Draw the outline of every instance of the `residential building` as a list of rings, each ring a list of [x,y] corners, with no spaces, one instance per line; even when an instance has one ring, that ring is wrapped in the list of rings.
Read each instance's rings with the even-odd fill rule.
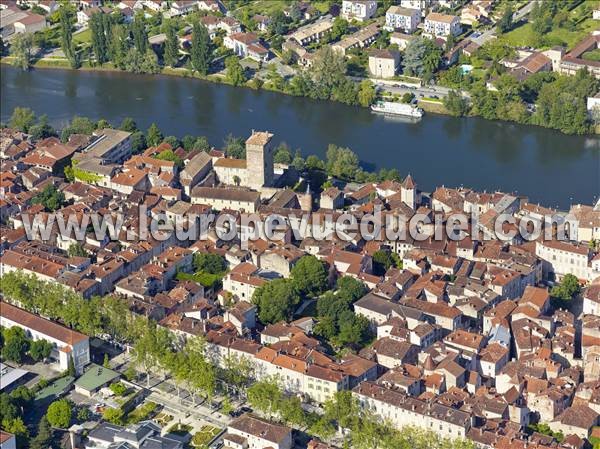
[[[114,129],[106,128],[99,131],[94,132],[95,139],[79,153],[79,152],[74,155],[75,160],[81,160],[85,158],[90,159],[98,159],[104,165],[112,163],[122,163],[131,156],[131,133]]]
[[[457,36],[462,32],[459,16],[437,13],[429,13],[425,19],[424,26],[424,34],[434,37],[440,37],[444,38],[450,35]]]
[[[304,26],[300,28],[290,35],[289,38],[295,41],[300,45],[304,46],[312,42],[319,42],[326,34],[330,33],[333,28],[333,20],[329,20],[323,19]]]
[[[240,32],[238,33],[231,34],[225,37],[224,42],[224,46],[234,51],[234,53],[241,57],[249,57],[258,61],[267,61],[269,58],[269,52],[260,42],[258,37],[253,33]]]
[[[600,114],[600,92],[598,93],[592,97],[588,97],[587,100],[587,110],[590,115],[594,114]]]
[[[254,191],[242,189],[221,188],[217,187],[194,187],[191,193],[191,200],[192,204],[207,204],[217,210],[227,209],[252,213],[256,212],[260,203],[260,193]]]
[[[16,440],[15,435],[9,433],[4,431],[0,430],[0,448],[3,449],[16,449]]]
[[[334,210],[337,209],[341,209],[344,205],[344,198],[343,194],[340,190],[333,186],[326,189],[321,193],[320,200],[319,204],[321,208],[326,209],[330,209]]]
[[[418,9],[414,9],[404,8],[393,4],[386,13],[385,24],[385,28],[390,31],[400,30],[406,33],[411,34],[416,31],[417,27],[421,22],[421,11]]]
[[[293,445],[292,433],[292,429],[283,425],[275,424],[250,414],[246,414],[233,420],[227,427],[227,432],[223,437],[226,446],[235,449],[265,449],[269,448],[276,449],[291,449]]]
[[[75,369],[77,373],[82,373],[84,368],[90,361],[90,356],[89,339],[87,336],[56,323],[45,319],[3,301],[0,304],[0,324],[4,327],[11,327],[16,326],[25,330],[29,337],[35,340],[43,339],[53,345],[53,352],[52,356],[58,359],[61,370],[66,370],[69,365],[69,359],[72,359]]]
[[[428,403],[419,399],[408,396],[405,392],[390,386],[386,386],[371,382],[363,382],[353,389],[353,394],[358,400],[361,407],[373,413],[383,421],[388,421],[399,430],[405,427],[414,427],[434,432],[443,437],[455,439],[465,438],[471,427],[472,419],[469,413],[437,403]]]
[[[341,16],[347,20],[365,21],[373,16],[377,8],[377,0],[342,0]]]
[[[396,74],[398,69],[400,58],[399,53],[391,50],[383,49],[375,49],[370,51],[368,63],[369,65],[369,71],[371,75],[377,78],[393,78]]]
[[[200,152],[190,160],[188,162],[180,173],[180,182],[184,188],[184,192],[188,198],[191,196],[191,191],[199,182],[203,180],[210,171],[213,165],[211,156],[205,152]]]
[[[587,68],[588,72],[598,79],[600,79],[600,61],[584,59],[584,53],[600,48],[600,34],[590,34],[579,43],[569,52],[563,57],[559,69],[560,73],[573,76],[581,69]]]
[[[364,48],[372,44],[376,40],[380,33],[379,25],[377,23],[373,23],[346,37],[340,41],[331,45],[331,48],[335,51],[344,55],[346,55],[348,51],[353,48]]]

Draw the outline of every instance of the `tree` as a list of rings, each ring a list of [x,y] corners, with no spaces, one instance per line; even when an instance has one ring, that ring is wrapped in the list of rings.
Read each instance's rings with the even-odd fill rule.
[[[505,9],[500,19],[496,24],[496,28],[499,33],[505,33],[511,30],[513,23],[513,12],[512,8],[509,4]]]
[[[271,415],[278,410],[282,397],[280,386],[276,378],[270,378],[257,382],[256,382],[247,389],[247,393],[248,401],[252,407],[264,413]]]
[[[347,21],[339,16],[334,20],[332,30],[330,36],[331,40],[333,41],[337,40],[347,33],[349,25]]]
[[[133,43],[139,54],[143,55],[146,54],[146,50],[148,49],[148,37],[147,33],[146,28],[145,16],[143,12],[136,13],[136,15],[132,24]]]
[[[135,48],[130,48],[126,55],[124,63],[124,69],[129,72],[140,74],[155,74],[160,72],[160,68],[156,54],[149,48],[143,53]]]
[[[78,408],[76,415],[76,417],[79,422],[83,422],[88,421],[91,417],[91,413],[89,409],[85,406]]]
[[[199,22],[193,24],[190,54],[191,67],[205,77],[208,74],[211,60],[211,47],[209,34],[205,26]]]
[[[16,436],[17,442],[17,447],[23,447],[29,437],[29,433],[27,427],[23,421],[22,417],[17,417],[11,420],[2,421],[2,426],[5,431],[12,434]]]
[[[554,286],[551,291],[551,295],[559,304],[564,306],[568,305],[573,298],[580,293],[581,287],[577,278],[577,277],[571,274],[566,274],[558,285]]]
[[[348,81],[345,76],[346,70],[346,62],[344,56],[336,52],[329,46],[324,46],[315,53],[313,59],[313,65],[310,72],[313,84],[313,91],[311,96],[320,99],[327,99],[331,98],[344,82]]]
[[[468,100],[462,96],[459,92],[452,90],[448,94],[444,99],[444,105],[451,115],[456,116],[463,116],[467,114],[469,110]]]
[[[20,408],[23,412],[27,410],[32,405],[35,398],[35,393],[27,387],[23,385],[20,385],[10,393],[10,397],[12,402]]]
[[[1,352],[3,358],[14,362],[18,364],[21,364],[24,357],[28,350],[30,342],[23,329],[15,326],[4,330],[2,333],[3,341],[3,346]]]
[[[110,368],[110,362],[109,357],[107,353],[104,354],[103,363],[103,367],[108,368]]]
[[[225,153],[227,156],[239,159],[246,159],[246,154],[244,140],[243,138],[233,136],[232,134],[228,134],[224,140],[224,145]]]
[[[75,377],[76,373],[73,357],[71,356],[68,357],[67,371],[67,375],[71,377]]]
[[[163,140],[163,135],[158,127],[156,123],[152,123],[148,129],[146,135],[146,141],[148,145],[154,147],[159,145]]]
[[[36,118],[35,114],[30,108],[22,107],[15,107],[11,116],[9,123],[10,127],[23,132],[27,133],[32,126],[34,126]]]
[[[104,411],[102,416],[104,420],[113,424],[118,425],[124,425],[124,412],[120,407],[118,408],[107,407]]]
[[[372,82],[368,80],[365,80],[360,83],[360,88],[358,94],[358,100],[360,105],[364,107],[368,107],[372,104],[376,97],[376,91],[374,86]]]
[[[52,435],[52,430],[48,421],[48,420],[45,414],[40,420],[38,426],[38,430],[36,436],[30,442],[30,449],[46,449],[51,447]]]
[[[238,57],[233,55],[226,58],[225,62],[226,74],[226,78],[229,82],[235,86],[238,86],[246,82],[246,75],[244,70],[240,63]]]
[[[19,415],[19,409],[12,398],[6,393],[0,393],[0,423],[4,428],[4,423],[16,419]]]
[[[87,257],[89,256],[87,252],[81,243],[77,242],[70,245],[67,252],[68,252],[69,257]]]
[[[73,10],[69,5],[65,4],[59,8],[59,25],[61,37],[61,48],[65,56],[69,61],[72,68],[78,68],[79,63],[72,37],[72,33],[74,22],[74,18],[75,14]]]
[[[11,40],[11,52],[14,59],[14,65],[24,71],[29,70],[32,58],[31,53],[33,45],[33,37],[31,33],[19,33]]]
[[[383,275],[390,267],[394,265],[394,260],[391,255],[389,251],[380,250],[373,252],[373,270],[374,274],[379,275]]]
[[[60,399],[51,403],[47,411],[47,417],[48,421],[53,427],[65,429],[69,427],[71,421],[72,415],[72,407],[68,400],[64,399]]]
[[[126,68],[126,61],[129,49],[129,33],[125,26],[120,24],[117,24],[111,28],[111,37],[109,40],[109,48],[110,58],[115,66],[123,70]]]
[[[346,180],[353,180],[359,169],[359,160],[357,155],[353,151],[348,148],[339,147],[331,143],[328,147],[326,154],[327,160],[327,171],[328,175]]]
[[[322,262],[312,255],[304,255],[291,270],[291,277],[293,280],[294,286],[299,293],[306,295],[315,296],[323,292],[327,287],[327,273]]]
[[[110,55],[111,49],[110,40],[112,37],[112,22],[110,14],[99,13],[95,13],[91,16],[89,25],[92,33],[91,39],[91,43],[97,62],[102,64],[110,59]]]
[[[352,429],[357,425],[360,414],[360,408],[357,400],[349,390],[336,392],[331,399],[327,400],[323,405],[325,417],[336,422],[338,426],[344,429]]]
[[[34,125],[29,127],[29,133],[34,140],[40,140],[52,136],[56,136],[56,131],[49,125],[48,120],[48,116],[45,114],[39,117],[38,123]]]
[[[86,117],[74,116],[70,124],[66,127],[62,129],[61,134],[61,141],[65,143],[68,142],[69,138],[72,134],[84,134],[91,135],[96,128],[96,123],[90,119]]]
[[[176,67],[179,57],[179,41],[176,32],[176,28],[170,20],[167,24],[166,33],[166,38],[164,50],[164,62],[166,66]]]
[[[183,148],[187,151],[198,150],[205,151],[205,152],[209,151],[211,147],[208,140],[205,136],[201,136],[197,137],[189,135],[185,135],[182,141]]]
[[[432,40],[419,36],[409,42],[405,50],[403,61],[403,69],[406,74],[420,77],[426,74],[432,74],[438,69],[441,59],[441,50],[434,44]]]
[[[254,291],[252,302],[258,306],[258,315],[261,321],[266,324],[270,324],[291,318],[295,308],[300,303],[300,297],[295,290],[292,279],[275,279],[261,286]]]
[[[300,399],[296,396],[291,396],[293,397],[286,398],[281,401],[279,408],[279,412],[283,420],[287,423],[294,426],[300,426],[304,425],[306,421],[306,417]]]
[[[280,164],[290,164],[292,161],[292,154],[291,149],[287,143],[283,142],[276,148],[273,157],[274,162]]]
[[[122,121],[119,127],[120,130],[132,133],[139,131],[136,123],[133,118],[129,117],[125,117]]]
[[[146,138],[145,137],[144,133],[141,131],[136,131],[138,132],[134,132],[131,136],[131,143],[132,153],[137,154],[147,148]]]
[[[217,254],[205,253],[195,253],[193,259],[193,266],[196,271],[201,271],[213,274],[221,274],[225,271],[227,266],[226,261],[223,257]]]
[[[52,212],[58,209],[62,206],[65,201],[65,197],[63,192],[59,190],[52,184],[50,184],[32,198],[31,203],[34,204],[39,204],[43,205],[46,210]]]
[[[30,357],[35,361],[33,362],[38,362],[46,359],[50,356],[53,347],[51,343],[45,340],[35,340],[30,343],[29,353]]]
[[[183,160],[172,150],[169,149],[161,151],[157,156],[156,154],[156,159],[174,162],[177,167],[182,168],[183,166]]]

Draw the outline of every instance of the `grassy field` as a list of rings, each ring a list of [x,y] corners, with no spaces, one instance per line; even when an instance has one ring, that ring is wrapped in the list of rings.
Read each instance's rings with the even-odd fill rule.
[[[571,31],[561,28],[555,29],[549,32],[546,36],[551,39],[556,39],[561,41],[567,45],[569,50],[573,47],[587,35],[598,27],[597,22],[592,19],[587,19],[579,25],[575,31]],[[535,46],[537,42],[536,36],[530,23],[528,23],[513,30],[501,37],[504,40],[512,46]]]
[[[195,447],[205,447],[220,433],[221,429],[217,428],[217,427],[205,425],[193,436],[191,444]]]
[[[424,99],[426,98],[418,100],[418,107],[422,108],[426,112],[438,114],[448,114],[448,112],[441,101],[434,99]]]
[[[90,43],[91,41],[91,31],[88,27],[88,29],[80,33],[74,34],[73,37],[73,41],[77,43]]]
[[[555,28],[545,35],[544,37],[551,41],[556,40],[564,43],[568,49],[572,48],[587,35],[593,31],[598,29],[598,21],[591,18],[589,12],[584,9],[584,3],[570,11],[570,16],[577,24],[576,29],[572,31],[562,28]],[[532,28],[532,23],[527,23],[507,33],[500,38],[513,46],[536,46],[538,40]],[[586,14],[588,18],[584,18]]]

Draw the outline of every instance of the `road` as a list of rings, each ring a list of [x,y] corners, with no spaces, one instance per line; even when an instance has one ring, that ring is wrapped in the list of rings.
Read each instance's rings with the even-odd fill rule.
[[[398,86],[393,86],[378,84],[375,85],[384,91],[389,93],[402,95],[406,93],[410,93],[414,94],[417,99],[420,98],[427,97],[432,98],[439,97],[440,99],[446,97],[451,90],[451,89],[441,86],[406,87],[401,87],[400,82]]]

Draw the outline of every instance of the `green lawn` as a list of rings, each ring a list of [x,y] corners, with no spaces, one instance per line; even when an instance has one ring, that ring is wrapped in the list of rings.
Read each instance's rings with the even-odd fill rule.
[[[600,49],[596,49],[591,51],[585,52],[582,56],[583,59],[594,61],[600,61]]]
[[[560,41],[567,45],[568,49],[572,48],[587,35],[598,28],[598,21],[589,18],[578,24],[576,30],[570,31],[564,28],[555,28],[544,36],[550,40]],[[538,42],[531,23],[527,23],[499,37],[512,46],[536,46]],[[577,7],[571,14],[578,15]]]
[[[179,272],[176,276],[177,280],[191,280],[201,284],[205,287],[209,288],[213,286],[216,282],[220,281],[223,275],[207,273],[200,271],[193,274],[183,272]]]
[[[205,425],[193,436],[191,444],[195,447],[204,447],[208,445],[212,440],[214,438],[220,433],[221,429],[211,426]]]
[[[80,33],[76,34],[73,35],[73,41],[77,43],[90,43],[91,41],[91,31],[88,27],[88,29]]]

